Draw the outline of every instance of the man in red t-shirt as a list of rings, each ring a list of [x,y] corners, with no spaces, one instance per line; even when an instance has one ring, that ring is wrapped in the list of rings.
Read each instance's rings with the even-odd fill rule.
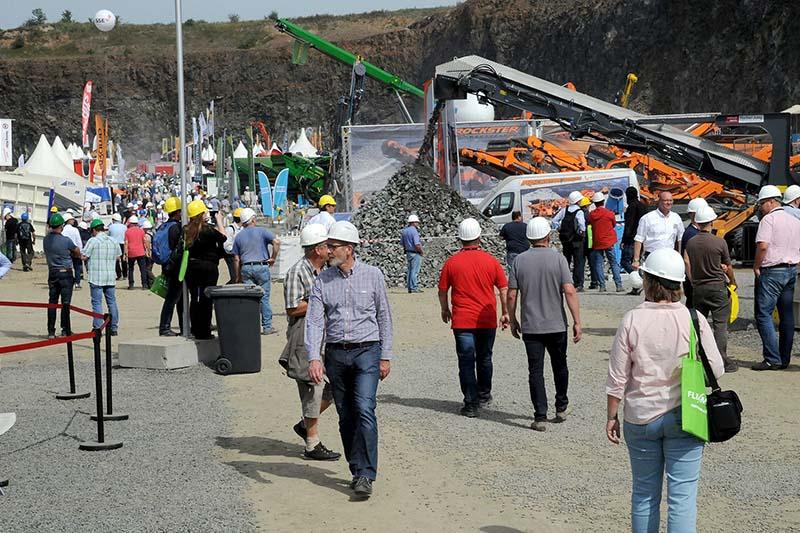
[[[456,344],[456,350],[458,358],[460,386],[464,397],[464,405],[459,412],[466,417],[477,417],[478,408],[488,406],[492,399],[491,392],[493,367],[492,362],[492,352],[498,321],[497,316],[495,287],[500,291],[501,313],[500,326],[505,330],[509,322],[506,304],[507,282],[505,272],[496,258],[480,249],[481,228],[477,220],[469,217],[460,223],[458,234],[463,248],[445,262],[440,275],[438,296],[440,301],[442,321],[446,323],[451,322]],[[451,290],[452,312],[448,303],[448,290]]]
[[[615,228],[617,222],[615,214],[610,210],[604,207],[605,195],[601,192],[596,192],[592,198],[595,209],[589,214],[588,221],[592,229],[592,249],[590,255],[590,265],[598,282],[598,288],[601,292],[606,291],[606,277],[604,267],[604,258],[607,258],[611,267],[613,279],[615,283],[617,292],[623,292],[619,263],[614,252],[613,247],[617,240]]]
[[[138,263],[143,288],[149,289],[149,276],[147,273],[147,251],[145,242],[146,238],[144,230],[139,225],[139,221],[137,215],[132,215],[128,220],[128,228],[125,233],[124,259],[127,259],[128,265],[128,290],[134,289],[134,266]]]

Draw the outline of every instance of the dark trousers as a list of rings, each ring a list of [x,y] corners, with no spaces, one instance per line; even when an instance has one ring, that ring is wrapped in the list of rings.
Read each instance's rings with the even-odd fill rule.
[[[378,430],[375,412],[381,350],[381,343],[376,343],[369,346],[345,350],[326,346],[325,365],[326,373],[330,380],[335,404],[339,417],[339,429],[345,455],[352,475],[366,477],[372,480],[376,480],[378,457]]]
[[[563,253],[567,261],[571,266],[573,277],[573,281],[576,288],[584,288],[585,257],[584,248],[584,241],[563,242],[562,247]]]
[[[128,284],[129,288],[134,288],[134,268],[137,263],[138,265],[143,289],[144,288],[149,288],[149,276],[147,270],[147,259],[144,255],[139,257],[128,258],[127,265]]]
[[[203,261],[190,262],[185,276],[190,298],[190,320],[191,334],[198,339],[207,339],[211,337],[211,323],[213,312],[213,302],[205,293],[205,288],[217,285],[219,274],[217,264]]]
[[[569,373],[567,365],[567,331],[555,333],[543,334],[523,334],[523,341],[525,345],[528,359],[530,396],[534,409],[534,419],[539,420],[546,420],[548,407],[546,390],[544,380],[544,355],[546,350],[550,356],[556,391],[555,402],[556,412],[566,410],[569,402],[567,394],[569,377]]]
[[[4,253],[11,263],[14,263],[16,259],[16,239],[8,239],[5,243],[4,249]]]
[[[83,277],[83,263],[81,258],[76,258],[72,258],[73,263],[74,279],[76,285],[80,283]]]
[[[224,258],[229,274],[229,280],[228,284],[232,284],[235,283],[234,257],[233,255],[225,255]]]
[[[693,300],[694,306],[699,313],[707,317],[710,315],[713,332],[716,343],[722,357],[725,363],[729,364],[730,362],[727,356],[727,344],[728,328],[731,304],[729,294],[727,288],[723,282],[701,284],[694,288],[694,293]]]
[[[121,255],[116,261],[115,271],[117,279],[124,278],[128,278],[128,263]],[[125,254],[124,253],[124,244],[120,244],[121,253]]]
[[[634,252],[634,243],[633,242],[629,243],[623,243],[624,245],[621,249],[621,253],[620,266],[626,273],[630,274],[634,270],[632,263]]]
[[[59,298],[62,305],[61,314],[61,328],[63,334],[71,334],[70,313],[69,304],[70,306],[75,280],[72,271],[62,272],[50,270],[48,277],[49,296],[48,303],[53,304],[59,303]],[[47,323],[48,335],[55,335],[56,313],[57,309],[53,308],[47,310]]]
[[[33,244],[31,240],[20,240],[19,243],[20,252],[23,266],[24,269],[30,269],[32,265],[32,261],[34,256]]]
[[[453,329],[458,359],[460,385],[464,396],[464,405],[477,406],[479,402],[491,399],[493,368],[492,358],[496,329]]]
[[[177,309],[179,324],[179,329],[183,334],[183,318],[182,285],[176,275],[170,276],[165,273],[167,280],[167,292],[162,306],[159,323],[159,333],[165,333],[171,330],[172,317],[177,305]]]
[[[694,298],[694,292],[692,284],[690,281],[687,280],[683,282],[683,286],[684,294],[686,299],[685,302],[685,306],[688,308],[697,307]]]

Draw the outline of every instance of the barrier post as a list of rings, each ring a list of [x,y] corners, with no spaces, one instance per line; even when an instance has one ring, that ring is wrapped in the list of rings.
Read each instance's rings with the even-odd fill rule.
[[[100,346],[101,340],[102,330],[98,328],[94,330],[93,344],[94,350],[95,386],[97,413],[101,415],[103,414],[101,354],[101,350]],[[97,416],[95,419],[97,423],[98,438],[96,442],[88,441],[82,442],[79,446],[79,450],[92,451],[111,450],[121,448],[123,444],[121,441],[106,442],[104,432],[104,416]]]
[[[88,398],[91,394],[88,392],[77,393],[76,391],[73,349],[73,342],[67,342],[67,355],[69,379],[69,393],[58,393],[55,397],[60,400],[68,400]]]
[[[119,421],[128,419],[130,415],[117,413],[113,413],[113,397],[112,374],[112,356],[110,328],[110,315],[105,313],[104,318],[106,322],[105,331],[105,346],[106,368],[106,410],[102,417],[105,421]],[[96,420],[99,415],[95,414],[90,417],[92,420]]]

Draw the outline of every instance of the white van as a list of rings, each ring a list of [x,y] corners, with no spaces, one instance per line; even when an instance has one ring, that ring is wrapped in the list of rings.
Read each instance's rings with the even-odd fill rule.
[[[568,204],[567,198],[572,191],[579,191],[589,198],[598,190],[607,194],[611,193],[611,198],[618,198],[620,205],[607,205],[620,216],[624,211],[624,190],[630,186],[640,188],[634,171],[630,169],[611,169],[605,170],[510,176],[495,186],[478,206],[479,211],[500,226],[511,221],[512,211],[522,211],[524,222],[535,216],[551,217],[561,208]]]

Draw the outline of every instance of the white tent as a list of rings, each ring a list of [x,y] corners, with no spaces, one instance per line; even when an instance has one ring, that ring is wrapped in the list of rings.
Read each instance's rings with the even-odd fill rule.
[[[279,148],[275,142],[274,141],[270,150],[270,154],[268,155],[279,155],[283,153],[281,149]]]
[[[216,161],[217,159],[217,155],[215,151],[212,146],[209,146],[208,148],[210,157],[210,161]]]
[[[236,159],[241,159],[246,158],[248,157],[248,153],[246,148],[242,142],[240,140],[240,142],[237,147],[234,151],[233,156]]]
[[[300,136],[294,145],[294,148],[290,148],[290,152],[302,154],[305,157],[317,157],[318,153],[316,149],[306,136],[305,129],[302,129]]]
[[[259,141],[254,147],[253,152],[255,157],[266,155],[266,152],[263,146]]]
[[[56,136],[53,142],[52,147],[53,152],[64,165],[68,168],[73,169],[73,163],[72,156],[68,153],[59,136]]]
[[[294,153],[296,150],[297,142],[293,140],[289,145],[288,152],[290,153]]]
[[[30,181],[43,180],[49,181],[60,199],[59,207],[70,207],[64,204],[74,204],[79,208],[83,206],[87,186],[89,186],[89,182],[77,174],[56,155],[44,135],[42,135],[34,151],[23,168],[18,169],[14,172],[30,179]]]

